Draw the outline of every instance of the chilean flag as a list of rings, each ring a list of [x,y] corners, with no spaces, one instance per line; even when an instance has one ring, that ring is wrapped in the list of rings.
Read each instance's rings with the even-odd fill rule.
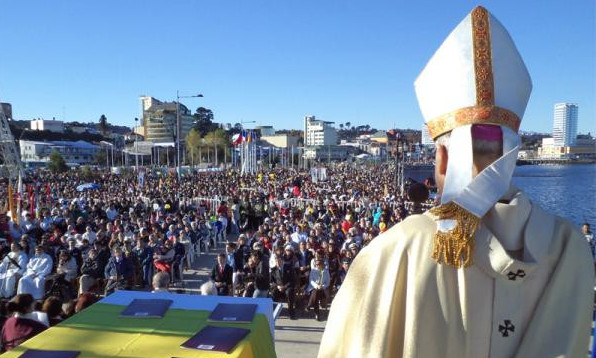
[[[237,133],[239,134],[235,134],[232,138],[231,144],[234,145],[238,145],[242,143],[243,141],[243,134],[241,133]]]

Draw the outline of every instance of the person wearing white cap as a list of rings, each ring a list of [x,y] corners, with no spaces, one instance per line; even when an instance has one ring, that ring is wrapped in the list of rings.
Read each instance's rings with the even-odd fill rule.
[[[569,222],[545,212],[510,183],[520,142],[517,132],[531,91],[531,80],[522,59],[506,29],[485,8],[477,7],[450,34],[431,59],[415,82],[417,97],[430,134],[437,144],[435,176],[441,195],[440,205],[421,215],[413,215],[384,233],[359,253],[333,303],[320,348],[319,357],[492,357],[583,357],[587,351],[592,316],[594,272],[587,243]]]

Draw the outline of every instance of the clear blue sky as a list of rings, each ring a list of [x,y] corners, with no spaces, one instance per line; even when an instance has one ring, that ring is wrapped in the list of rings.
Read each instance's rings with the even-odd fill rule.
[[[509,29],[533,78],[534,88],[521,130],[551,132],[554,102],[575,101],[579,104],[579,131],[596,133],[595,86],[595,5],[593,0],[495,0],[479,3],[466,0],[441,1],[365,0],[258,0],[94,1],[0,0],[0,41],[3,52],[0,58],[0,100],[12,103],[15,119],[47,118],[96,122],[103,112],[111,123],[132,126],[140,111],[139,95],[144,94],[164,100],[174,100],[178,89],[182,95],[202,93],[205,98],[182,100],[192,109],[202,105],[212,109],[217,122],[232,123],[255,120],[258,125],[272,125],[277,129],[301,127],[303,115],[310,114],[335,123],[369,124],[379,129],[400,128],[421,128],[422,120],[413,90],[413,81],[446,36],[476,4],[485,6]]]

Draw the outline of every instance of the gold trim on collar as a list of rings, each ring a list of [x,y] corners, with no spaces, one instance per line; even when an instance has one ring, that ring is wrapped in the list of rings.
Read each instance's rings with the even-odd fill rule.
[[[484,107],[480,106],[474,106],[459,109],[433,119],[427,123],[428,131],[430,136],[434,140],[441,135],[450,131],[459,126],[470,124],[486,124],[503,125],[508,127],[517,133],[521,123],[521,119],[515,113],[503,108],[491,106]]]

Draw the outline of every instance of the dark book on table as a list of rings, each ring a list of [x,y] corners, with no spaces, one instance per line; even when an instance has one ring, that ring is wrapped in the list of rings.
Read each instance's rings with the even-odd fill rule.
[[[213,310],[208,318],[209,321],[216,322],[243,323],[250,323],[253,319],[257,308],[257,304],[237,304],[219,303],[214,310]]]
[[[78,351],[67,351],[49,350],[45,350],[27,349],[23,354],[18,357],[21,358],[74,358],[78,356],[80,352]]]
[[[120,313],[120,317],[145,318],[162,318],[166,312],[169,308],[173,301],[168,299],[135,299]]]
[[[230,353],[237,345],[241,341],[250,333],[249,329],[230,327],[206,326],[200,331],[181,345],[182,348],[186,348],[210,351],[216,351]]]

